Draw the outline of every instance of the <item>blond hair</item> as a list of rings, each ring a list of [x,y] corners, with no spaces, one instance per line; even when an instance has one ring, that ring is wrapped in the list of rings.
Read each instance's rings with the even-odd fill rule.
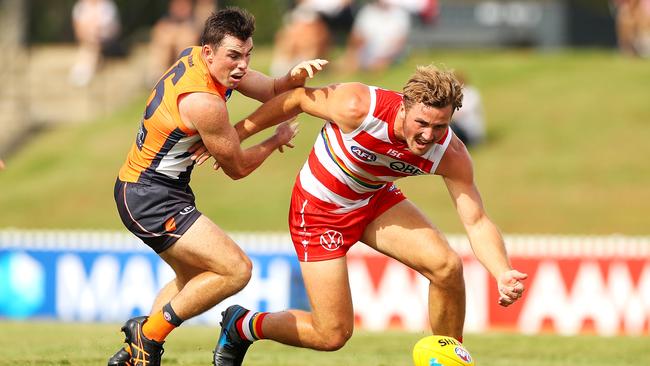
[[[452,71],[441,69],[433,65],[427,66],[418,66],[416,70],[403,89],[404,105],[407,110],[411,108],[414,104],[422,103],[426,106],[431,107],[440,108],[452,105],[454,111],[462,107],[463,94],[461,83]]]

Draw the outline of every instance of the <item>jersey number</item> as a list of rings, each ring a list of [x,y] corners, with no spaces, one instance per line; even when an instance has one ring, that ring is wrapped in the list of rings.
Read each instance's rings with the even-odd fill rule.
[[[155,87],[155,94],[153,98],[146,107],[144,119],[149,119],[155,112],[160,105],[162,101],[164,95],[165,89],[165,82],[169,77],[173,75],[171,82],[175,85],[178,81],[184,74],[186,70],[186,66],[183,62],[179,60],[175,67],[169,70],[158,82]]]

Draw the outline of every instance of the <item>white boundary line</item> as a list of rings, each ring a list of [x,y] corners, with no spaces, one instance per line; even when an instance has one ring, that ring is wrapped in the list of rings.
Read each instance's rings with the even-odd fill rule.
[[[616,257],[646,259],[650,258],[650,236],[627,236],[621,235],[599,236],[541,235],[505,235],[509,256],[516,257],[606,258]],[[90,231],[24,230],[0,229],[0,249],[37,250],[68,250],[117,252],[130,251],[147,252],[151,250],[131,233],[124,231]],[[274,232],[232,232],[229,236],[244,249],[257,253],[295,253],[289,234]],[[462,256],[473,255],[468,241],[465,235],[448,235],[448,242]],[[371,254],[376,252],[363,244],[354,245],[353,253]]]

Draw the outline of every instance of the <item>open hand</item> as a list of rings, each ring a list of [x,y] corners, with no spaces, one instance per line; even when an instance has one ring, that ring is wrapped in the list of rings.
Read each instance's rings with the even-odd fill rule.
[[[291,80],[300,85],[304,85],[306,78],[313,78],[315,74],[322,70],[325,65],[329,64],[329,61],[321,59],[314,59],[312,60],[302,61],[291,69],[289,76],[290,76]]]
[[[500,297],[499,298],[499,305],[506,307],[512,304],[520,298],[523,294],[525,287],[521,281],[525,280],[529,276],[516,270],[510,270],[501,274],[497,280],[497,284]]]

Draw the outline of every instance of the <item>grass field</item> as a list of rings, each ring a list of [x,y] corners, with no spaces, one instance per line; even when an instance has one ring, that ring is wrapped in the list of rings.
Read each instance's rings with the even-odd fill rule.
[[[477,361],[477,365],[490,366],[626,366],[650,364],[650,338],[621,337],[603,338],[589,336],[571,337],[491,334],[487,335],[468,335],[464,343]],[[57,365],[77,366],[104,365],[107,359],[120,346],[121,336],[117,331],[118,325],[0,322],[0,366]],[[413,345],[423,334],[394,332],[378,333],[357,332],[342,350],[332,353],[324,353],[287,347],[267,341],[257,342],[250,350],[244,363],[248,366],[330,366],[411,366],[410,352]],[[188,326],[179,328],[168,338],[163,359],[163,365],[206,366],[211,364],[211,353],[219,331],[213,328]]]
[[[624,58],[607,51],[570,51],[554,53],[539,53],[532,51],[433,51],[414,55],[401,65],[384,74],[360,74],[341,76],[332,72],[319,76],[312,84],[357,80],[398,90],[417,64],[440,63],[464,71],[482,91],[488,120],[489,143],[473,150],[477,181],[489,213],[505,233],[611,234],[646,235],[648,231],[647,205],[650,200],[650,167],[647,160],[650,155],[650,65],[647,61]],[[113,183],[118,170],[135,136],[145,99],[144,95],[122,110],[86,125],[66,127],[42,133],[7,161],[8,169],[0,174],[0,223],[1,227],[68,229],[122,229],[112,199]],[[296,148],[285,155],[276,155],[248,178],[234,182],[204,166],[194,171],[193,184],[199,208],[227,230],[264,231],[285,231],[287,206],[293,180],[304,160],[322,123],[304,116]],[[443,184],[438,177],[417,177],[400,181],[400,186],[445,233],[462,231]],[[230,103],[231,119],[237,120],[253,110],[257,104],[236,95]],[[266,70],[269,51],[261,49],[254,57],[254,67]]]

